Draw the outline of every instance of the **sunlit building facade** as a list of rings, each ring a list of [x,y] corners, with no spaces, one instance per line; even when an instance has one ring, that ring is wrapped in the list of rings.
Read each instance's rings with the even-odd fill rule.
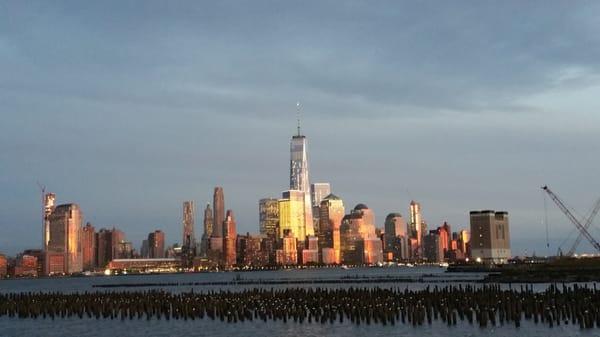
[[[193,201],[184,201],[183,204],[183,214],[182,218],[183,232],[182,245],[183,249],[189,252],[194,252],[196,243],[194,232],[195,220],[195,207]]]
[[[214,188],[213,199],[214,216],[213,217],[213,229],[211,235],[213,237],[217,237],[222,238],[224,233],[223,224],[225,220],[225,209],[224,192],[222,187],[218,186]]]
[[[384,243],[384,250],[388,260],[393,261],[404,260],[409,258],[409,245],[407,235],[407,225],[404,219],[400,213],[391,213],[386,216],[385,222]]]
[[[377,246],[369,242],[365,243],[365,240],[375,239],[380,240],[376,233],[375,226],[375,216],[372,210],[363,204],[358,204],[352,211],[343,218],[340,230],[342,262],[348,264],[362,264],[372,260],[373,255],[377,260],[383,253],[379,252],[381,245]]]
[[[150,258],[165,258],[165,233],[160,230],[156,230],[148,235],[148,240],[149,252]]]
[[[46,256],[46,269],[47,274],[68,274],[77,273],[82,271],[82,252],[81,239],[82,213],[80,207],[76,204],[64,204],[56,207],[49,216],[49,230],[50,235],[47,247]]]
[[[224,244],[224,264],[229,267],[235,265],[237,261],[236,250],[237,231],[236,226],[234,215],[232,210],[227,210],[226,217],[224,223],[224,236],[223,240]]]
[[[283,238],[287,235],[290,235],[299,240],[304,241],[307,235],[311,235],[306,231],[305,222],[305,192],[295,190],[283,191],[282,199],[278,199],[279,217],[279,238]]]
[[[318,235],[323,263],[329,264],[333,263],[337,264],[341,263],[341,250],[340,227],[345,214],[345,209],[342,199],[333,194],[329,194],[321,201],[319,211],[319,222]],[[333,249],[333,259],[326,258],[323,249],[328,248]]]
[[[314,231],[312,209],[311,192],[310,188],[307,151],[307,141],[305,136],[301,135],[300,131],[300,127],[298,127],[298,134],[292,137],[290,145],[290,190],[303,191],[304,207],[304,235],[314,235]]]
[[[259,201],[259,226],[260,234],[269,236],[274,237],[278,237],[277,229],[279,221],[279,210],[278,199],[272,198],[264,198]]]

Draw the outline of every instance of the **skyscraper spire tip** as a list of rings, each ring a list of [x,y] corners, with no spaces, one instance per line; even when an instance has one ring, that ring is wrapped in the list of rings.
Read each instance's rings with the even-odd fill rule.
[[[299,101],[298,101],[296,105],[297,107],[297,130],[298,136],[301,136],[301,126],[300,113],[301,105]]]

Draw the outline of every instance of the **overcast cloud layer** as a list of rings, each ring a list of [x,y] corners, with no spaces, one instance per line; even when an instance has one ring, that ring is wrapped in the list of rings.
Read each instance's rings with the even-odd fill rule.
[[[41,245],[40,195],[35,181],[43,182],[63,203],[76,201],[96,228],[119,226],[137,248],[149,231],[164,229],[169,243],[181,242],[181,201],[196,200],[199,215],[216,184],[224,187],[227,208],[235,210],[239,232],[258,232],[258,198],[279,196],[289,183],[289,138],[295,130],[295,103],[303,103],[303,131],[308,138],[311,181],[329,181],[348,209],[362,201],[375,211],[380,227],[386,214],[395,210],[405,215],[411,198],[422,202],[424,217],[432,228],[447,220],[454,228],[467,227],[469,209],[496,209],[510,212],[513,253],[553,253],[574,228],[549,202],[550,248],[546,248],[543,197],[538,187],[547,183],[582,216],[600,195],[597,177],[600,157],[600,4],[593,2],[537,1],[390,2],[293,1],[201,2],[105,1],[101,2],[9,1],[0,2],[0,250],[10,254]],[[201,236],[201,217],[197,218],[196,232]],[[600,239],[600,231],[596,225],[591,233]]]

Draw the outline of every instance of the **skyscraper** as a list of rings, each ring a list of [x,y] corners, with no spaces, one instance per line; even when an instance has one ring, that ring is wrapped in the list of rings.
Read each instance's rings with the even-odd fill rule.
[[[48,217],[49,221],[49,238],[45,259],[47,268],[45,268],[47,274],[68,274],[82,272],[81,230],[82,212],[77,204],[66,204],[57,206]]]
[[[408,228],[410,238],[416,240],[416,245],[415,249],[410,253],[414,257],[422,257],[422,240],[424,235],[423,226],[423,222],[421,214],[421,206],[417,201],[412,200],[410,204],[410,222]]]
[[[195,209],[193,201],[185,201],[183,204],[183,231],[182,246],[184,251],[187,251],[187,253],[193,255],[195,248],[196,243],[195,242],[194,230],[195,220]]]
[[[213,211],[211,208],[210,203],[208,203],[204,211],[203,226],[203,233],[201,241],[200,254],[205,257],[208,252],[210,244],[210,239],[212,235],[213,229]]]
[[[82,228],[82,266],[84,271],[90,271],[95,268],[96,256],[96,246],[95,229],[89,222]]]
[[[400,213],[389,213],[385,220],[385,230],[384,234],[385,252],[392,254],[392,260],[400,260],[408,258],[408,249],[406,232],[407,228],[405,221]]]
[[[96,234],[96,266],[102,268],[106,267],[106,265],[113,259],[112,252],[112,230],[101,228]]]
[[[46,193],[44,196],[44,210],[43,219],[44,225],[43,248],[46,252],[48,243],[50,239],[50,230],[49,217],[54,209],[56,196],[52,193]]]
[[[319,223],[319,228],[318,232],[319,244],[321,247],[321,251],[325,248],[329,248],[333,249],[333,263],[341,264],[341,253],[340,230],[341,223],[345,213],[344,205],[342,199],[333,194],[329,194],[320,202]]]
[[[282,199],[278,200],[279,216],[279,238],[283,238],[286,236],[291,236],[301,241],[305,240],[307,235],[310,235],[306,232],[305,221],[305,193],[297,190],[292,190],[288,191],[284,191],[282,195]]]
[[[508,212],[496,212],[492,210],[484,210],[482,211],[470,211],[470,218],[471,240],[471,256],[478,261],[489,263],[502,264],[506,262],[511,257]]]
[[[165,258],[165,235],[161,230],[156,230],[148,235],[148,240],[149,252],[150,258]]]
[[[236,264],[236,258],[237,260],[236,251],[236,243],[237,235],[235,218],[232,210],[227,210],[226,217],[223,225],[224,229],[224,262],[226,266],[232,266]]]
[[[275,237],[279,234],[277,232],[277,227],[279,220],[279,215],[278,200],[274,198],[264,198],[259,201],[259,218],[260,234]]]
[[[224,192],[222,187],[214,187],[213,202],[214,211],[213,222],[213,226],[212,237],[218,238],[222,238],[224,233],[223,230],[223,223],[225,219],[225,213]]]
[[[292,137],[290,145],[290,190],[300,191],[304,193],[304,229],[303,231],[305,236],[314,235],[314,228],[313,223],[311,193],[310,189],[308,163],[307,152],[307,144],[306,137],[300,134],[300,125],[298,122],[298,133]],[[303,236],[301,240],[306,239]]]
[[[320,207],[320,204],[323,199],[327,196],[331,194],[331,188],[329,183],[315,183],[311,184],[311,190],[312,206],[315,207]]]

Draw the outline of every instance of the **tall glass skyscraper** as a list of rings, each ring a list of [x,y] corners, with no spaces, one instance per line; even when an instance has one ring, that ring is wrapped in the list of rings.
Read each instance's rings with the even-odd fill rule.
[[[314,229],[312,211],[311,191],[310,189],[308,165],[307,152],[307,144],[306,137],[301,134],[299,125],[298,127],[298,134],[293,136],[291,140],[290,149],[291,156],[290,163],[290,190],[295,190],[304,192],[304,217],[305,235],[310,236],[314,235]]]

